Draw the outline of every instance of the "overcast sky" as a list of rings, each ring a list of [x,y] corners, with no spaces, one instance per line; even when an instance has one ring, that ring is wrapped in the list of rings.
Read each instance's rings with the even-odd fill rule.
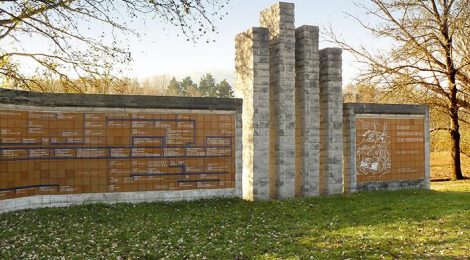
[[[258,26],[259,12],[278,1],[270,0],[232,0],[226,10],[230,14],[223,20],[216,23],[220,34],[211,36],[217,42],[209,43],[201,42],[197,44],[190,43],[183,38],[175,36],[180,32],[177,28],[173,28],[163,25],[155,27],[155,22],[141,28],[142,32],[147,34],[139,40],[129,42],[133,53],[134,61],[130,66],[129,76],[143,78],[158,74],[187,75],[198,75],[194,72],[210,72],[219,77],[232,77],[234,69],[234,39],[236,35],[250,27]],[[345,13],[359,15],[362,11],[355,6],[353,1],[347,0],[333,0],[327,1],[305,0],[294,1],[296,9],[296,27],[305,24],[318,26],[322,28],[331,25],[334,31],[353,44],[365,43],[372,47],[377,44],[368,32],[361,28],[362,27]],[[344,83],[348,84],[357,73],[357,65],[352,62],[352,58],[346,54],[344,58]],[[333,46],[325,41],[320,41],[320,48]],[[200,80],[194,77],[195,82]],[[229,78],[230,83],[234,80]]]

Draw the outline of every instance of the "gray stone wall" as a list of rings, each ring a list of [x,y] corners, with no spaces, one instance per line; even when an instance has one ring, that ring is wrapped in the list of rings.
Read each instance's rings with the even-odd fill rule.
[[[343,101],[342,96],[342,50],[338,48],[328,48],[320,50],[320,185],[321,193],[326,194],[336,194],[342,192],[342,170],[343,138],[343,109],[342,105]]]
[[[139,109],[191,109],[214,110],[230,110],[234,111],[242,106],[242,99],[234,98],[191,97],[146,96],[142,95],[110,95],[88,94],[43,93],[27,91],[23,91],[0,88],[0,104],[17,104],[35,106],[62,107],[97,108],[98,107],[103,108],[126,109],[134,108]]]
[[[271,198],[292,198],[295,194],[295,80],[295,25],[294,4],[290,3],[279,2],[264,10],[260,14],[260,25],[269,29],[269,59],[270,85],[269,89],[270,101],[270,153],[269,157],[270,191]]]
[[[424,180],[406,181],[400,181],[380,182],[362,183],[357,185],[355,188],[358,191],[364,191],[385,190],[389,190],[391,191],[403,189],[418,188],[428,188],[428,184],[429,182],[423,179]]]
[[[343,191],[346,193],[351,193],[356,191],[356,135],[350,133],[355,133],[356,122],[355,121],[355,113],[354,109],[343,108],[343,113]]]
[[[268,177],[269,151],[269,64],[269,31],[265,28],[255,28],[250,29],[246,32],[239,34],[236,38],[236,88],[242,93],[244,98],[243,107],[243,115],[242,117],[243,125],[243,198],[249,200],[263,200],[269,198],[269,181]]]
[[[320,125],[319,76],[320,65],[319,54],[319,27],[304,25],[296,29],[296,38],[295,59],[296,63],[295,70],[296,74],[295,87],[295,125],[296,147],[296,196],[311,196],[319,194],[319,176],[320,136],[319,129]]]

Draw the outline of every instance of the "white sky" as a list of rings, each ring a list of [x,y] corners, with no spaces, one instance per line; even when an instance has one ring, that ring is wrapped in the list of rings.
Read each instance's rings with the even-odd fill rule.
[[[191,76],[196,83],[203,73],[212,73],[217,80],[226,79],[233,84],[235,51],[234,46],[235,36],[251,27],[259,26],[259,12],[277,2],[273,0],[231,0],[226,9],[228,13],[224,20],[215,22],[219,32],[210,38],[216,41],[208,43],[204,41],[196,43],[187,42],[185,37],[176,37],[181,33],[180,29],[164,23],[158,20],[151,20],[143,18],[139,21],[132,24],[142,36],[138,38],[125,37],[122,42],[129,46],[132,53],[133,62],[126,67],[126,73],[121,76],[136,77],[141,79],[157,75],[168,74],[181,78],[185,76]],[[368,23],[377,23],[377,19],[368,21],[365,16],[361,15],[362,10],[356,7],[353,0],[332,0],[328,1],[310,0],[289,1],[294,3],[296,7],[296,27],[304,24],[320,26],[320,37],[323,28],[331,26],[335,32],[351,44],[356,45],[362,44],[374,49],[383,49],[389,47],[382,41],[378,41],[350,17],[346,13],[359,16]],[[358,65],[354,63],[351,55],[343,53],[343,72],[344,86],[350,83],[359,72]],[[36,49],[48,48],[43,39],[28,39],[25,43],[25,47]],[[97,34],[102,33],[109,34],[105,26],[96,25],[91,28],[92,32]],[[321,40],[320,48],[330,47],[333,45]]]
[[[253,26],[258,26],[259,12],[278,1],[272,0],[231,0],[227,10],[229,14],[223,21],[217,21],[219,34],[212,37],[217,42],[213,43],[200,42],[196,45],[188,42],[183,37],[175,37],[179,30],[165,25],[165,31],[161,28],[152,28],[151,22],[141,29],[147,35],[134,42],[129,42],[133,55],[134,61],[130,66],[129,76],[143,78],[158,74],[187,75],[194,75],[194,72],[210,72],[217,76],[233,75],[234,65],[234,39],[237,34]],[[328,1],[306,0],[290,1],[296,4],[296,27],[305,24],[323,27],[332,26],[333,30],[349,42],[355,44],[365,43],[372,47],[382,47],[362,27],[345,13],[359,15],[362,11],[355,6],[353,1],[347,0],[332,0]],[[344,83],[348,85],[358,72],[351,56],[345,53],[343,68]],[[320,41],[320,48],[332,46],[326,42]],[[234,79],[228,79],[231,83]],[[197,82],[199,79],[192,78]]]

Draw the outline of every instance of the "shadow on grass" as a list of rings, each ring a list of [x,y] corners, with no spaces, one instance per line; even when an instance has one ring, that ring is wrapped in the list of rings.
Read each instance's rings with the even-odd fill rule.
[[[319,198],[309,200],[317,205],[317,209],[309,215],[313,216],[299,227],[310,231],[297,238],[299,247],[297,252],[287,253],[292,256],[299,254],[312,256],[333,258],[382,257],[402,258],[463,257],[468,256],[469,244],[470,240],[468,234],[470,209],[470,192],[407,190],[396,192],[365,192],[346,197],[325,198],[325,201],[317,201]]]
[[[146,258],[206,258],[213,259],[276,258],[283,259],[293,257],[301,259],[312,256],[316,258],[350,258],[373,257],[414,258],[427,257],[465,257],[469,239],[468,229],[470,225],[470,188],[463,192],[445,191],[408,190],[393,192],[366,192],[348,195],[279,201],[247,202],[237,199],[204,200],[191,202],[126,204],[105,205],[97,204],[55,209],[44,209],[11,213],[0,215],[0,258],[15,258],[25,252],[46,257],[55,256],[97,258],[129,257]]]

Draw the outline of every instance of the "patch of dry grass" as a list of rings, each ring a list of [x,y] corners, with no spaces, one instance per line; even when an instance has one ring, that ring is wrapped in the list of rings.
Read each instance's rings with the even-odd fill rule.
[[[431,179],[445,179],[450,178],[451,174],[451,165],[452,161],[451,157],[450,152],[444,151],[438,152],[431,152],[431,161],[430,159],[431,167]],[[461,158],[462,168],[465,177],[470,177],[470,158],[462,154]]]

